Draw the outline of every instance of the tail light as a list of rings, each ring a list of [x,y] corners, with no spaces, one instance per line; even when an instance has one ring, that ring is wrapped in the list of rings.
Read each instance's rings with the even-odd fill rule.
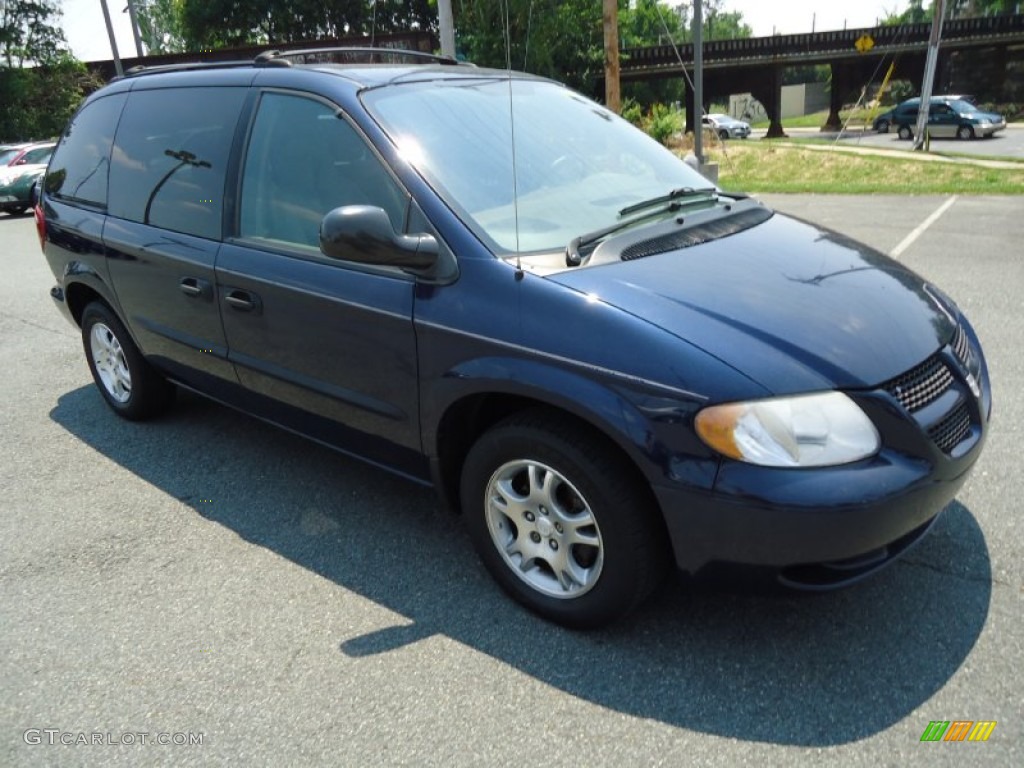
[[[45,250],[46,234],[46,224],[41,203],[37,203],[34,208],[34,216],[41,249]]]

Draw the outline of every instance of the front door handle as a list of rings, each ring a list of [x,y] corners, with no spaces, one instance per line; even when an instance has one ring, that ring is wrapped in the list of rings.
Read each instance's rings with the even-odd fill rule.
[[[236,289],[230,289],[225,296],[225,300],[231,307],[240,311],[253,311],[259,308],[259,300],[256,295],[244,290]]]
[[[179,287],[182,292],[191,297],[209,296],[212,292],[212,287],[210,282],[199,278],[191,277],[182,277],[179,282]]]

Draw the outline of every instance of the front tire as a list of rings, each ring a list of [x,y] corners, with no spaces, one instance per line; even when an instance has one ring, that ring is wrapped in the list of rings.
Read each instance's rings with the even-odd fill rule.
[[[882,134],[888,134],[890,127],[888,120],[881,120],[877,125],[876,132]]]
[[[661,581],[667,564],[667,545],[660,533],[654,500],[626,469],[623,457],[599,436],[554,411],[540,410],[513,415],[484,434],[468,452],[461,477],[461,500],[468,531],[481,558],[492,576],[514,599],[547,619],[571,628],[595,628],[619,619],[642,602]]]
[[[913,138],[913,133],[909,126],[904,125],[899,127],[898,132],[898,136],[900,140],[909,140]]]
[[[104,303],[92,302],[83,311],[81,326],[83,343],[88,364],[97,387],[107,403],[118,415],[130,420],[142,420],[156,416],[166,411],[173,401],[175,388],[146,362],[122,323]]]
[[[963,125],[958,128],[957,137],[962,140],[970,140],[976,137],[973,128],[968,125]]]

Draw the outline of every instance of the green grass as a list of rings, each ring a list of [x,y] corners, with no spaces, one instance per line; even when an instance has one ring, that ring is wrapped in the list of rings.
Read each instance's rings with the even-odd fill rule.
[[[822,126],[826,122],[829,113],[828,110],[821,111],[800,116],[785,118],[781,121],[784,127],[799,128],[817,128]],[[765,119],[750,123],[752,127],[766,129],[769,125],[769,121]],[[845,120],[845,115],[841,115]]]
[[[890,109],[889,105],[872,109],[840,110],[840,119],[843,124],[859,128],[872,122],[876,116]],[[829,111],[827,109],[805,115],[785,118],[781,121],[784,128],[820,128],[828,119]],[[766,129],[769,124],[767,119],[752,123],[752,127]]]
[[[723,188],[753,192],[844,194],[984,194],[1015,195],[1024,194],[1024,173],[1016,169],[994,169],[976,166],[868,155],[809,150],[796,146],[783,146],[767,141],[729,142],[724,155],[721,145],[708,149],[708,159],[719,164],[719,183]]]

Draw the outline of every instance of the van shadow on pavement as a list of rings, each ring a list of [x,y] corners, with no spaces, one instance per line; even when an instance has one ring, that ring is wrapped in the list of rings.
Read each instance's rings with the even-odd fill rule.
[[[892,726],[931,698],[963,664],[985,625],[991,597],[991,566],[984,536],[970,511],[954,501],[925,540],[902,561],[855,588],[821,595],[766,595],[747,590],[691,586],[672,578],[638,614],[608,630],[586,633],[569,632],[540,620],[508,600],[480,566],[458,519],[441,509],[432,492],[185,392],[175,410],[163,420],[142,424],[125,423],[109,412],[92,385],[64,394],[50,415],[55,422],[88,445],[201,515],[333,582],[406,617],[410,623],[338,641],[339,652],[351,656],[381,655],[435,634],[443,634],[581,699],[627,714],[719,736],[779,744],[826,746],[859,740]]]

